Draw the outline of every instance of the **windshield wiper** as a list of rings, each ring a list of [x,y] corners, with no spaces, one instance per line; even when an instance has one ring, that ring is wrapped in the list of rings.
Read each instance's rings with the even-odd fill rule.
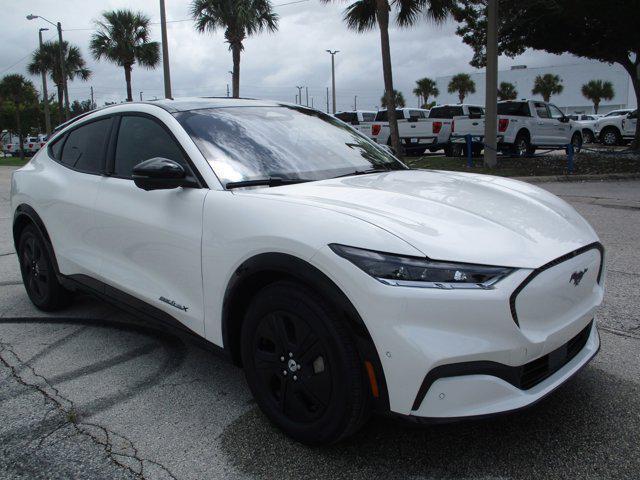
[[[358,170],[344,174],[333,177],[334,178],[340,178],[349,176],[362,175],[374,173],[378,173],[391,171],[391,169],[389,168],[378,167],[374,168],[365,170]]]
[[[298,179],[288,178],[270,177],[268,178],[239,181],[226,183],[225,187],[227,190],[237,188],[256,186],[267,186],[271,187],[284,185],[288,185],[313,181],[309,179]]]

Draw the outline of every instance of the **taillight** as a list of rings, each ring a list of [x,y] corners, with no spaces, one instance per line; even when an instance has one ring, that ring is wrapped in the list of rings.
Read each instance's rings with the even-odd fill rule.
[[[451,125],[451,133],[454,133],[455,131],[455,120],[452,120]]]
[[[29,148],[33,148],[33,144],[29,144],[28,147]]]
[[[507,130],[509,123],[509,119],[499,119],[498,124],[498,131],[500,132],[504,132]]]
[[[377,135],[380,133],[381,129],[381,125],[377,124],[374,124],[372,127],[372,135]]]
[[[435,134],[439,134],[441,130],[442,126],[442,122],[436,121],[435,120],[432,124],[432,132]]]

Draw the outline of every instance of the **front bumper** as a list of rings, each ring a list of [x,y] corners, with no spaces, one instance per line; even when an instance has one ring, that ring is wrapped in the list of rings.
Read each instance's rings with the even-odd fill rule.
[[[537,401],[566,381],[592,358],[598,350],[599,340],[595,324],[595,310],[604,297],[604,287],[595,280],[599,275],[602,256],[599,244],[594,244],[538,269],[518,269],[489,290],[469,289],[446,290],[427,288],[396,287],[385,285],[365,274],[346,259],[335,260],[335,255],[329,248],[321,249],[314,258],[319,267],[332,268],[332,276],[357,310],[369,331],[381,362],[392,413],[415,418],[441,419],[482,416],[521,408]],[[520,384],[507,375],[490,370],[472,370],[464,374],[446,375],[446,366],[468,364],[501,366],[514,371],[548,356],[557,368],[536,383]],[[588,336],[581,349],[567,361],[559,363],[556,352],[588,328]],[[572,272],[588,268],[579,287],[569,282]],[[426,388],[422,387],[430,372],[443,372]],[[566,300],[581,289],[583,295],[576,301]],[[519,310],[515,318],[512,306]],[[523,283],[527,288],[518,293]]]

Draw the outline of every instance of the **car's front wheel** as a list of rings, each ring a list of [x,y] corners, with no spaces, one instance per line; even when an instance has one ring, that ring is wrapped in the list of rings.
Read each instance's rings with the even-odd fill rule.
[[[58,310],[68,305],[72,298],[72,293],[61,285],[57,278],[53,267],[53,263],[40,232],[32,225],[27,225],[21,233],[18,244],[18,254],[23,282],[28,295],[33,304],[40,309],[46,311]]]
[[[249,386],[259,406],[268,418],[290,436],[303,443],[314,445],[333,443],[355,432],[368,419],[368,387],[354,342],[339,313],[324,299],[308,288],[288,281],[281,281],[268,286],[258,293],[249,306],[242,328],[242,361]]]

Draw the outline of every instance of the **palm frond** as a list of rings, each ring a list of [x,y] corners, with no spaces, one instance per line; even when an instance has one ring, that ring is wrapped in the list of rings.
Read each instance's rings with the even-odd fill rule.
[[[377,9],[376,0],[358,0],[347,7],[344,12],[344,20],[349,28],[358,32],[365,32],[373,29],[377,24]]]

